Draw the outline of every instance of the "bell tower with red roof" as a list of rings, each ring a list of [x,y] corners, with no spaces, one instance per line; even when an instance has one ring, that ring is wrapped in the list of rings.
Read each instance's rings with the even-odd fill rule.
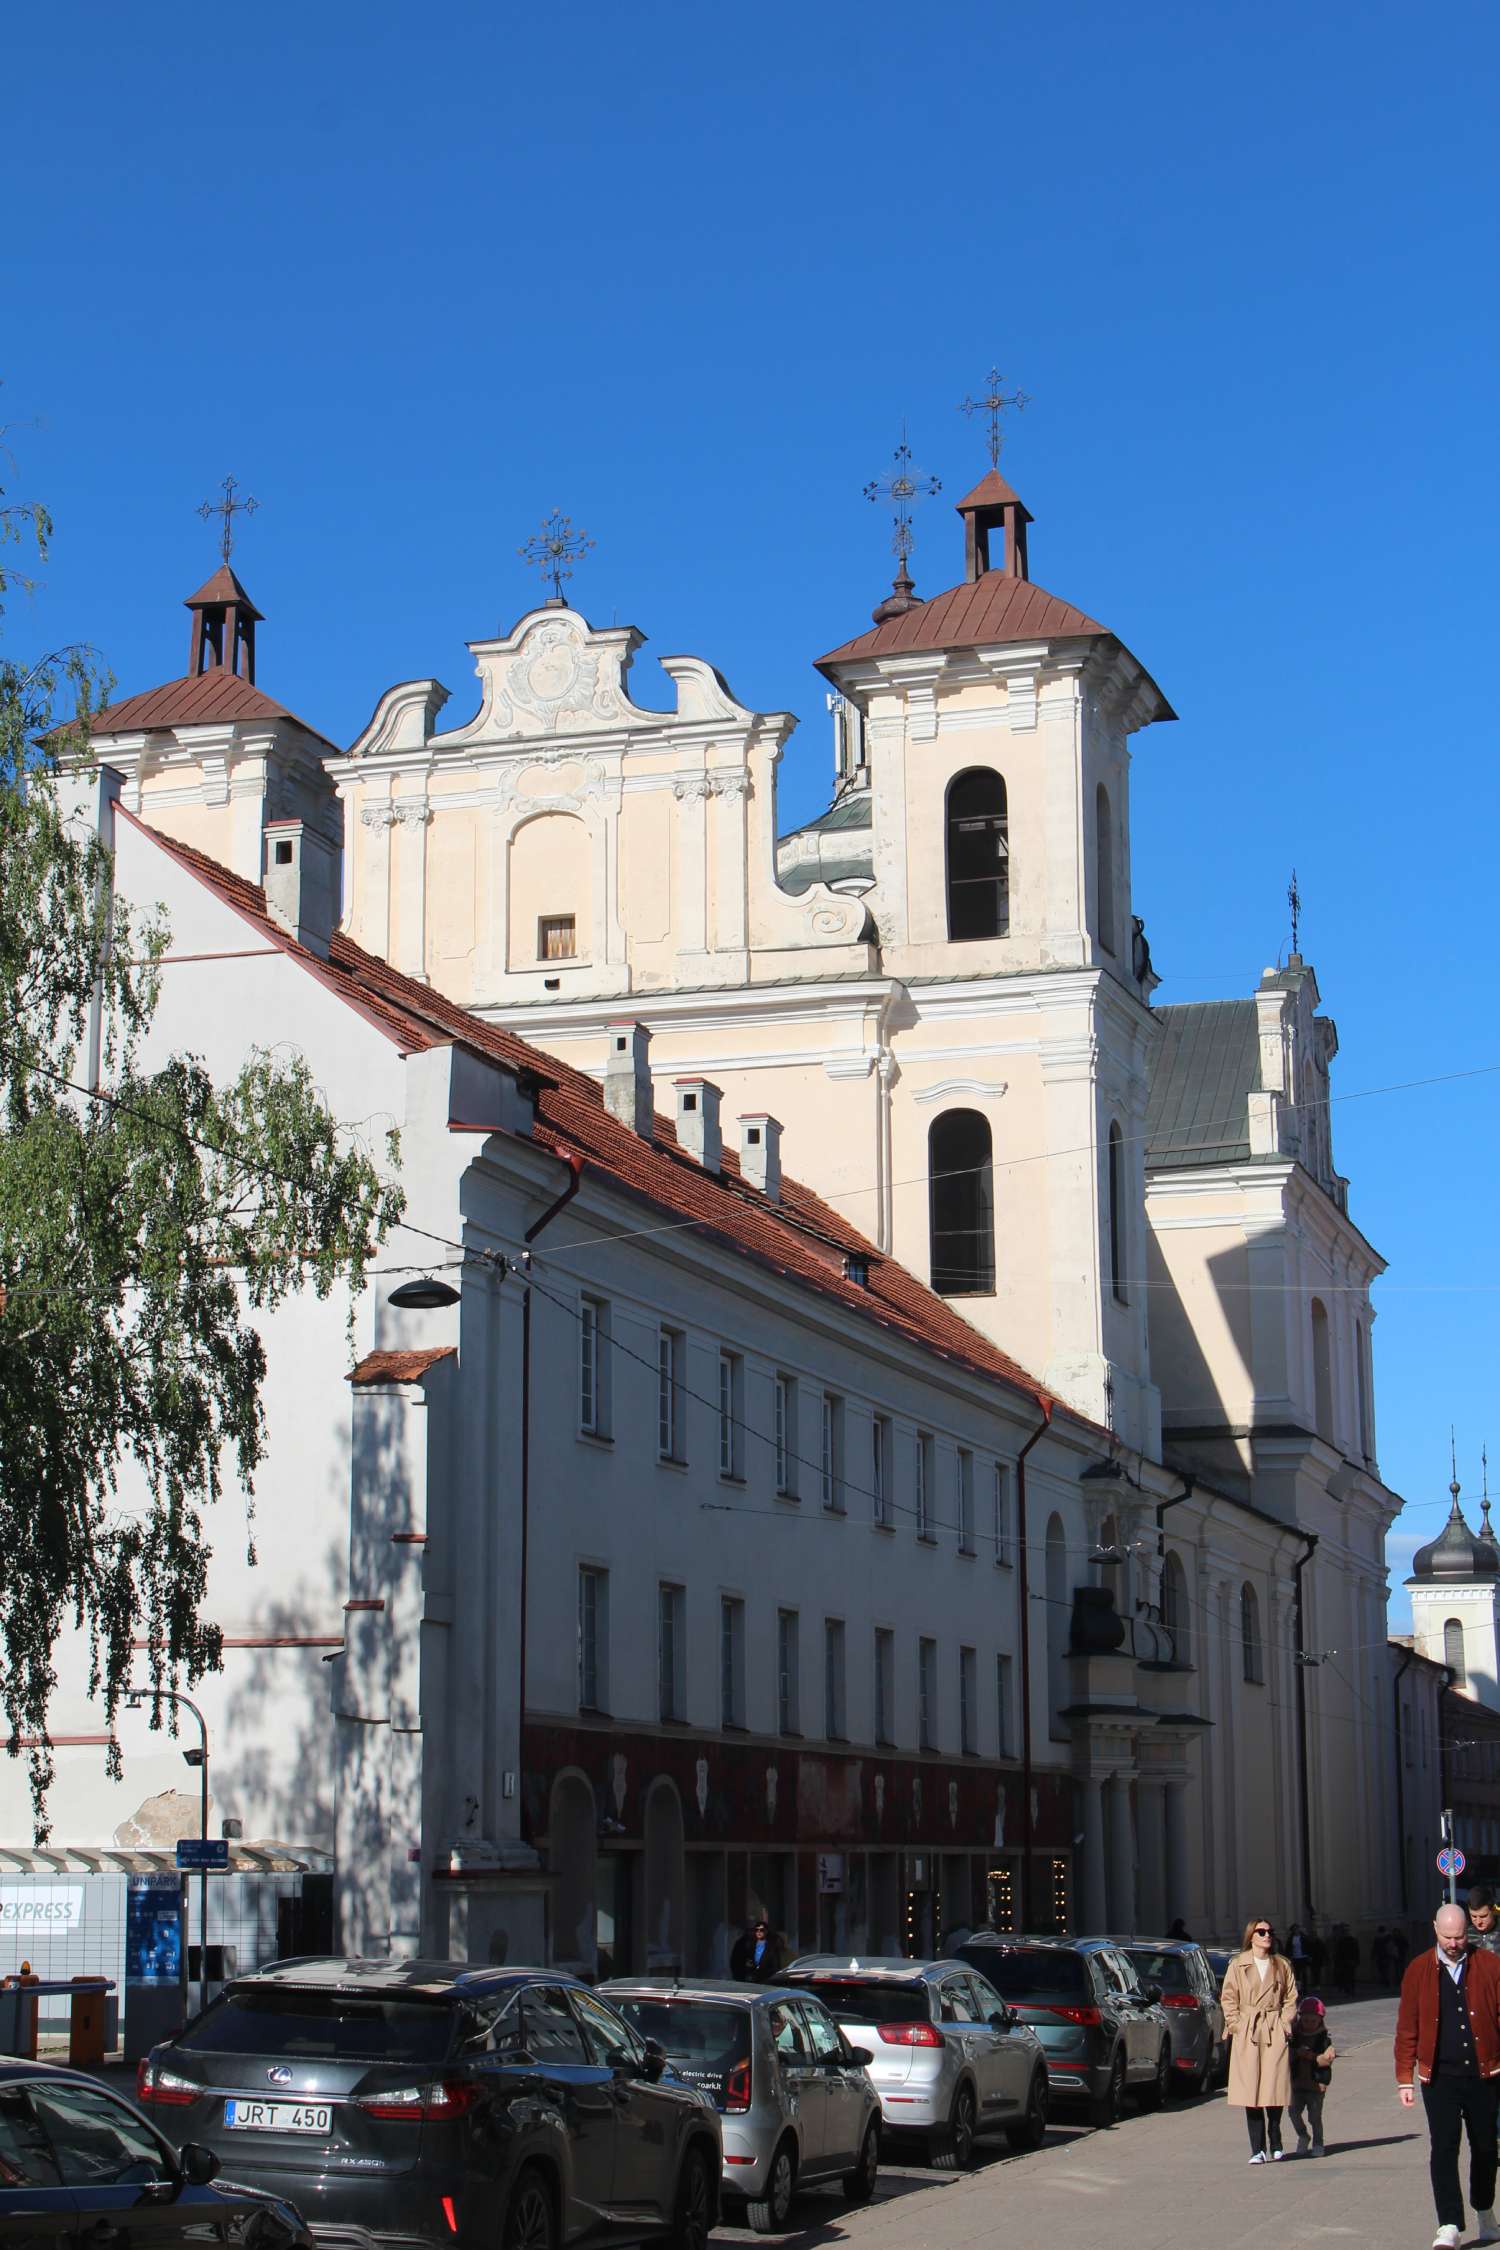
[[[263,620],[227,560],[185,604],[193,614],[190,650],[189,676],[196,676],[220,667],[254,685],[255,677],[255,625]]]

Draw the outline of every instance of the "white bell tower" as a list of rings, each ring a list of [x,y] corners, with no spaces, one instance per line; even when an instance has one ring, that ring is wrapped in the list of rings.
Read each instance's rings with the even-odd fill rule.
[[[1438,1538],[1417,1552],[1407,1584],[1411,1594],[1414,1644],[1421,1655],[1451,1668],[1456,1689],[1491,1709],[1500,1711],[1500,1548],[1490,1524],[1488,1497],[1483,1500],[1480,1532],[1472,1534],[1460,1508],[1460,1487],[1455,1474],[1450,1486],[1451,1514]]]

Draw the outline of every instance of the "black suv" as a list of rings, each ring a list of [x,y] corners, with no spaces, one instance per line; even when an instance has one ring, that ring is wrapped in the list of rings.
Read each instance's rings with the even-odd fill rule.
[[[1128,2087],[1144,2106],[1157,2107],[1165,2099],[1171,2079],[1171,2035],[1158,1984],[1137,1985],[1135,1970],[1117,1945],[1105,1939],[1055,1940],[978,1932],[955,1948],[957,1956],[979,1971],[1042,2041],[1053,2099],[1086,2098],[1094,2124],[1114,2124]]]
[[[361,2250],[560,2250],[563,2245],[664,2239],[676,2250],[701,2250],[718,2215],[721,2127],[709,2102],[669,2071],[663,2053],[578,1981],[554,1970],[472,1969],[460,1963],[307,1958],[285,1961],[233,1982],[176,2039],[155,2048],[139,2067],[137,2093],[172,2134],[216,2150],[226,2175],[290,2198],[316,2233]]]

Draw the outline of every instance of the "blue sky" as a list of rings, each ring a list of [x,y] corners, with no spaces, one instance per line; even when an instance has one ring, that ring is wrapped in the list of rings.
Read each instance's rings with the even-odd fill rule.
[[[593,619],[636,622],[654,650],[708,655],[745,701],[802,715],[783,775],[783,826],[825,797],[830,755],[815,656],[861,628],[889,578],[888,523],[860,497],[907,419],[915,454],[946,486],[922,511],[914,575],[928,593],[962,574],[955,500],[986,466],[980,432],[955,410],[994,361],[1033,398],[1008,440],[1004,466],[1034,512],[1033,575],[1114,627],[1160,680],[1182,720],[1137,740],[1134,885],[1169,1000],[1248,992],[1286,937],[1285,883],[1295,863],[1305,898],[1304,939],[1343,1050],[1333,1135],[1356,1217],[1391,1262],[1375,1334],[1381,1465],[1410,1506],[1392,1544],[1393,1577],[1441,1520],[1451,1420],[1467,1485],[1500,1425],[1492,1378],[1500,1268],[1492,1177],[1500,1082],[1491,970],[1497,787],[1493,748],[1495,11],[1465,0],[1423,20],[1382,1],[995,10],[955,0],[932,17],[879,0],[759,8],[263,5],[238,17],[147,5],[13,11],[7,61],[33,124],[0,150],[7,223],[3,408],[20,477],[56,514],[57,548],[39,594],[10,615],[12,646],[89,638],[130,692],[184,669],[187,595],[215,562],[194,507],[231,471],[262,504],[234,558],[264,613],[260,682],[338,742],[351,739],[390,680],[434,673],[469,703],[467,640],[511,623],[531,594],[516,547],[559,504],[597,539],[572,589]],[[1465,1071],[1490,1073],[1397,1093],[1370,1090]]]

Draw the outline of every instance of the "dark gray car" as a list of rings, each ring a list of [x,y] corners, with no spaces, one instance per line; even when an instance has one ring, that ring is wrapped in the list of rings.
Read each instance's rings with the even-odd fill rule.
[[[956,1949],[959,1958],[975,1966],[1041,2039],[1054,2099],[1084,2098],[1095,2124],[1112,2124],[1119,2118],[1126,2090],[1133,2090],[1144,2106],[1157,2107],[1165,2100],[1171,2080],[1171,2036],[1164,2011],[1157,2004],[1155,1987],[1142,1991],[1130,1964],[1112,1940],[1014,1937],[976,1933]]]
[[[721,2129],[711,2104],[667,2069],[664,2056],[579,1982],[555,1970],[475,1969],[448,1961],[290,1960],[234,1982],[174,2040],[156,2048],[142,2065],[137,2091],[166,2125],[217,2151],[226,2173],[291,2197],[317,2234],[398,2250],[537,2250],[662,2238],[678,2250],[702,2250],[718,2212]]]

